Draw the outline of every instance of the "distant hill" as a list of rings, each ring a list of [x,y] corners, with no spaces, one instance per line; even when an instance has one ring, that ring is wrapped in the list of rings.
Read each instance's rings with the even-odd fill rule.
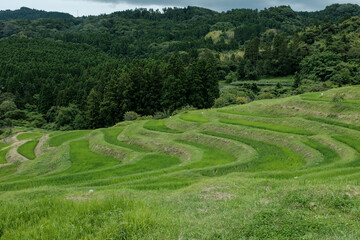
[[[11,10],[0,11],[0,20],[19,19],[23,19],[34,20],[42,18],[67,19],[73,18],[73,16],[67,13],[55,12],[49,12],[41,10],[32,9],[24,7],[21,8],[13,11]]]

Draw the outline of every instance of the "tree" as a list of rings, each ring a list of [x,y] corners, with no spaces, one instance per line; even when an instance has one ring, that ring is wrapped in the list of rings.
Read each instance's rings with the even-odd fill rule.
[[[106,85],[104,91],[104,95],[103,100],[100,105],[100,118],[102,119],[104,127],[105,126],[110,126],[122,120],[123,113],[121,107],[123,98],[122,91],[122,86],[119,80],[114,78],[112,78]]]
[[[100,105],[102,98],[100,94],[97,90],[93,89],[92,89],[87,99],[85,117],[86,115],[86,119],[89,128],[97,128],[102,126],[102,120],[100,114]]]
[[[260,39],[257,37],[255,37],[253,36],[250,41],[247,45],[245,49],[245,53],[244,58],[248,59],[254,67],[255,68],[256,68],[256,64],[259,59],[259,53]]]

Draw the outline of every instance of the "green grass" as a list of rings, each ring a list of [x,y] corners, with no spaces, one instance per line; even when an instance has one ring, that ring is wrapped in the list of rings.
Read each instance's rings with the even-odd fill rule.
[[[10,145],[12,144],[8,144],[1,142],[0,143],[0,150]]]
[[[186,113],[187,114],[182,114],[180,115],[180,119],[187,121],[194,122],[196,122],[205,123],[210,121],[202,115],[198,114],[194,114]]]
[[[328,102],[332,102],[334,101],[330,98],[326,98],[321,96],[320,93],[306,93],[301,95],[301,99],[307,101],[311,101]],[[360,104],[360,100],[346,99],[342,101],[341,102],[341,103],[354,104]]]
[[[25,143],[18,148],[18,153],[27,158],[27,159],[34,160],[36,157],[35,153],[35,149],[39,141],[29,141]]]
[[[360,126],[358,125],[354,125],[346,123],[336,121],[324,118],[306,117],[306,119],[311,121],[315,121],[328,124],[351,129],[355,130],[360,131]]]
[[[237,141],[248,145],[255,149],[257,153],[256,158],[249,162],[241,163],[236,165],[225,167],[220,168],[216,170],[216,174],[226,174],[230,172],[243,171],[256,171],[279,170],[286,170],[299,168],[303,166],[305,162],[299,155],[289,149],[284,147],[271,144],[242,137],[238,136],[231,135],[213,132],[205,131],[201,133],[211,136]]]
[[[315,149],[321,153],[323,157],[323,162],[322,160],[321,164],[327,164],[335,162],[342,160],[341,159],[338,153],[332,149],[318,142],[311,139],[305,139],[307,140],[303,140],[303,143],[312,148]]]
[[[76,141],[70,143],[70,151],[71,167],[64,172],[67,173],[72,173],[85,172],[91,170],[99,169],[114,166],[120,163],[120,161],[114,158],[98,154],[90,151],[88,141],[84,140]]]
[[[344,135],[341,135],[337,136],[333,136],[333,138],[350,146],[356,150],[356,151],[360,153],[360,141],[359,139],[355,139],[355,138]]]
[[[144,128],[148,130],[161,132],[170,133],[179,134],[177,133],[182,133],[184,132],[180,130],[172,129],[168,128],[165,124],[166,119],[161,119],[163,120],[150,120],[146,122],[143,126]]]
[[[109,128],[107,129],[103,129],[102,131],[104,135],[104,140],[108,143],[125,148],[138,152],[145,152],[143,153],[150,152],[150,151],[146,149],[139,146],[129,144],[118,140],[118,137],[123,130],[123,128]]]
[[[289,126],[273,124],[271,123],[258,122],[243,120],[227,119],[224,118],[220,119],[221,124],[222,123],[236,125],[240,125],[245,126],[262,129],[279,132],[286,133],[302,135],[306,135],[310,136],[314,134],[313,133],[306,130]]]
[[[272,118],[282,118],[282,116],[274,115],[265,114],[251,113],[241,112],[232,110],[224,109],[220,109],[222,110],[218,110],[218,112],[231,114],[243,116],[255,117]]]
[[[234,156],[229,153],[216,148],[211,147],[201,144],[193,142],[182,140],[176,140],[176,142],[192,146],[202,150],[203,154],[202,158],[198,161],[188,164],[184,167],[187,169],[191,169],[208,167],[226,164],[229,163],[233,162],[237,159]]]
[[[17,169],[20,166],[17,164],[10,164],[12,165],[5,166],[0,168],[0,178],[6,177],[12,175],[16,173]]]
[[[336,110],[331,102],[303,101],[300,96],[273,100],[257,101],[237,107],[205,110],[205,115],[200,114],[202,110],[190,111],[170,119],[143,121],[130,121],[111,128],[85,131],[50,132],[49,148],[32,161],[18,162],[0,167],[0,239],[225,239],[360,239],[360,142],[356,117],[349,123],[323,116],[334,114]],[[324,92],[324,96],[329,99],[339,91],[346,92],[349,99],[355,101],[360,99],[360,87],[347,87]],[[360,112],[355,104],[349,104],[340,110],[342,115],[355,116]],[[26,134],[19,137],[28,140],[38,140],[40,135]],[[0,151],[0,164],[6,163],[5,157],[10,149]],[[33,154],[34,145],[28,144],[21,147],[28,151],[25,155]],[[139,146],[151,146],[152,152]],[[307,96],[317,98],[320,93],[312,94]],[[293,112],[297,108],[308,110]],[[324,115],[316,114],[319,108]],[[8,145],[0,142],[0,148]]]
[[[36,140],[40,139],[42,135],[41,133],[23,133],[19,135],[18,134],[17,138],[19,141],[24,140],[30,140],[28,139]]]
[[[56,147],[61,145],[66,142],[83,137],[91,132],[90,130],[83,130],[79,131],[75,131],[62,133],[62,134],[51,137],[49,141],[49,146],[52,147]]]
[[[4,164],[7,163],[6,156],[7,152],[11,149],[10,148],[0,151],[0,164]]]

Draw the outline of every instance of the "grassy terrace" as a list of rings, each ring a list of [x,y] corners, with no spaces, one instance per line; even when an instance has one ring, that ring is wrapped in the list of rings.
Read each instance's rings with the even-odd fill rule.
[[[38,143],[38,141],[29,141],[25,143],[18,148],[18,153],[25,157],[26,158],[30,160],[34,160],[36,157],[35,153],[35,149]]]
[[[314,134],[304,129],[288,126],[275,124],[262,122],[258,122],[245,120],[229,119],[222,118],[220,121],[222,123],[234,125],[239,125],[256,128],[273,131],[285,133],[295,134],[304,135],[312,135]]]
[[[0,239],[360,239],[360,148],[359,121],[356,117],[359,113],[360,87],[347,87],[324,92],[323,97],[318,93],[273,100],[266,100],[220,109],[189,111],[167,119],[137,121],[105,129],[49,133],[49,139],[42,143],[42,151],[35,156],[36,147],[43,134],[36,131],[19,134],[16,140],[28,142],[3,150],[12,143],[0,143]],[[337,91],[349,93],[340,113],[336,104],[328,101]],[[28,161],[18,162],[15,154],[23,155]]]
[[[175,134],[179,133],[183,133],[184,132],[180,130],[172,129],[170,128],[165,125],[166,120],[150,120],[146,122],[145,123],[143,127],[148,130],[161,132],[168,133],[175,133]]]

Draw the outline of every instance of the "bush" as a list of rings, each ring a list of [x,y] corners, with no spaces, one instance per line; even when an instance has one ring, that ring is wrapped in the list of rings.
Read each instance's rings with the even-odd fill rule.
[[[16,110],[17,108],[16,104],[12,101],[11,100],[7,100],[3,102],[0,105],[0,113],[3,114],[7,113],[7,112]]]
[[[162,119],[164,119],[170,117],[170,115],[171,115],[169,111],[164,111],[162,112],[157,112],[155,113],[153,118],[157,120]]]
[[[181,113],[187,113],[189,111],[196,110],[198,109],[192,106],[188,105],[186,106],[185,106],[180,109],[175,110],[172,114],[172,116],[174,116]]]
[[[137,121],[138,120],[151,120],[155,118],[151,115],[146,115],[148,116],[142,116],[138,117]]]
[[[138,119],[139,117],[139,116],[136,112],[132,111],[129,111],[125,113],[123,117],[124,119],[124,121],[133,121]]]
[[[266,92],[261,94],[256,98],[259,100],[268,99],[272,99],[276,97],[271,93],[269,92]]]
[[[239,104],[245,104],[249,102],[249,99],[245,97],[239,97],[236,99],[236,103]]]

